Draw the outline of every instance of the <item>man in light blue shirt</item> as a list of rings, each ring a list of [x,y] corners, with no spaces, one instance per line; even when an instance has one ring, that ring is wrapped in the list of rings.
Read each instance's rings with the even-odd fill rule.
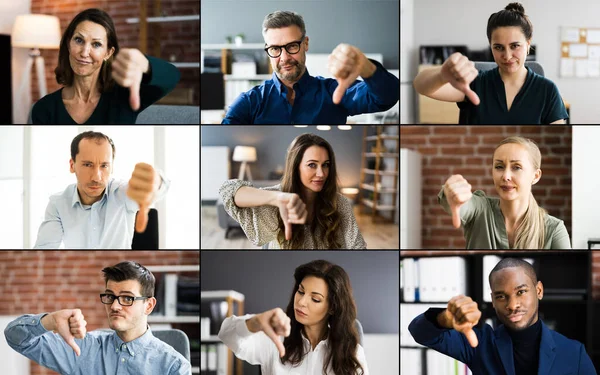
[[[68,309],[55,312],[21,316],[7,326],[4,332],[8,345],[21,354],[45,367],[65,375],[133,375],[191,375],[191,363],[172,347],[153,336],[147,324],[147,317],[152,311],[156,303],[154,292],[155,279],[152,273],[138,263],[127,261],[103,269],[106,286],[105,292],[99,296],[104,305],[110,328],[114,331],[94,331],[86,333],[86,322],[80,309]]]
[[[76,175],[77,183],[70,185],[61,193],[51,196],[46,211],[44,220],[39,228],[37,240],[34,248],[45,249],[58,249],[63,242],[65,248],[90,249],[131,249],[135,223],[135,230],[141,233],[145,230],[149,205],[165,196],[169,186],[169,181],[150,165],[143,163],[137,164],[129,181],[119,181],[111,178],[113,164],[115,153],[115,147],[111,139],[102,133],[89,131],[80,134],[73,139],[71,146],[70,171]],[[140,214],[136,216],[138,209]]]

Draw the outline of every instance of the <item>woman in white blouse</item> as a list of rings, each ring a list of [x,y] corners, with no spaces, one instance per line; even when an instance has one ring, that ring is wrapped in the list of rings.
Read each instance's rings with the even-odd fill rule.
[[[294,249],[366,249],[366,244],[358,228],[351,203],[348,199],[338,192],[339,186],[335,157],[332,147],[325,139],[307,132],[295,138],[288,148],[284,174],[279,185],[271,187],[255,189],[250,182],[235,179],[225,181],[219,191],[226,212],[239,223],[250,241],[258,247],[269,242],[269,248]]]
[[[277,308],[255,315],[233,316],[224,320],[218,336],[235,354],[239,358],[255,365],[261,365],[263,375],[307,374],[340,375],[369,375],[363,348],[358,342],[358,334],[355,324],[357,312],[348,275],[341,267],[324,260],[317,260],[297,267],[294,274],[295,285],[285,313],[282,309]],[[283,343],[278,336],[285,336]]]

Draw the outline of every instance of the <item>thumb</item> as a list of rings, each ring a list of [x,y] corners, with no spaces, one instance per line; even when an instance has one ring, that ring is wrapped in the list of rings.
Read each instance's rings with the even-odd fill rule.
[[[460,209],[461,205],[455,205],[451,207],[452,221],[454,227],[458,229],[461,225],[460,213]]]
[[[266,325],[263,330],[268,337],[274,342],[279,352],[281,358],[285,355],[285,348],[282,343],[278,336],[270,325]]]
[[[139,80],[135,80],[130,87],[130,105],[133,110],[136,111],[140,108],[140,99],[139,95],[140,87],[140,82]]]
[[[467,97],[474,105],[478,105],[480,104],[480,100],[478,96],[475,92],[471,90],[469,86],[467,85],[465,88],[464,92]]]
[[[292,234],[292,224],[286,221],[284,224],[285,226],[285,237],[287,241],[291,240]]]
[[[334,92],[332,97],[334,104],[339,104],[341,101],[344,95],[346,90],[349,86],[347,80],[338,80],[338,85]]]
[[[463,333],[467,339],[468,343],[469,341],[470,346],[474,348],[478,346],[478,339],[473,329],[469,328],[468,329],[463,332]]]
[[[81,352],[81,351],[75,340],[73,335],[69,335],[66,339],[67,344],[74,350],[77,356],[80,356]]]
[[[145,231],[147,226],[148,220],[148,215],[149,209],[148,207],[144,205],[140,205],[138,213],[136,217],[136,221],[135,228],[136,232],[141,233]]]

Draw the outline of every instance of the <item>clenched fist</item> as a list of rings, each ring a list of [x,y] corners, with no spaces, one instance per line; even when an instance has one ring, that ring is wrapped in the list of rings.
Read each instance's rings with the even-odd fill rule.
[[[446,310],[438,315],[437,319],[439,324],[444,327],[453,329],[462,333],[472,347],[478,347],[478,339],[475,332],[473,331],[473,327],[477,325],[482,314],[477,305],[471,298],[467,296],[460,295],[452,298],[448,303]]]
[[[154,196],[160,185],[161,178],[151,165],[144,163],[137,163],[128,184],[127,196],[139,205],[139,211],[137,215],[135,227],[137,232],[144,232],[146,228],[148,220],[148,215],[149,207],[152,203]]]
[[[250,332],[257,333],[255,332],[263,331],[276,345],[281,357],[285,356],[285,349],[282,342],[280,341],[279,336],[283,336],[285,337],[289,336],[291,329],[291,319],[285,314],[281,308],[276,308],[257,315],[247,320],[246,324]]]
[[[80,309],[66,309],[51,313],[43,317],[41,321],[42,325],[49,331],[57,332],[64,340],[75,352],[77,356],[80,356],[81,351],[74,338],[82,339],[85,337],[87,324]]]
[[[442,78],[458,90],[464,93],[474,105],[480,105],[480,100],[477,94],[470,89],[470,84],[478,75],[478,70],[475,68],[474,63],[465,56],[458,52],[456,52],[449,57],[444,63],[441,70]]]
[[[449,205],[452,217],[453,226],[456,228],[461,228],[460,210],[461,206],[470,200],[472,196],[471,186],[462,175],[453,175],[448,179],[444,185],[444,194]]]
[[[292,224],[305,224],[308,213],[305,203],[301,199],[299,195],[294,193],[279,193],[276,202],[281,217],[285,227],[285,239],[289,241],[292,237]]]
[[[149,62],[142,52],[136,49],[124,48],[120,50],[112,64],[112,78],[121,86],[130,89],[130,105],[133,110],[136,111],[140,108],[140,98],[139,93],[143,74],[149,72]]]
[[[359,75],[364,78],[368,78],[374,74],[376,67],[357,47],[342,43],[336,47],[328,57],[328,67],[333,76],[338,82],[338,86],[334,92],[332,99],[335,104],[339,104],[345,92],[354,82]]]

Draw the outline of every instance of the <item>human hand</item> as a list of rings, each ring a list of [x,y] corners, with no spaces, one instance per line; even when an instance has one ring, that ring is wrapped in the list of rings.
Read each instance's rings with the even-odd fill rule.
[[[289,336],[291,329],[291,321],[281,308],[276,308],[271,310],[270,310],[254,316],[246,322],[248,329],[252,332],[256,332],[263,331],[276,345],[281,357],[285,356],[285,348],[279,338],[280,335],[285,337]]]
[[[292,224],[305,224],[308,212],[305,204],[301,199],[299,195],[294,193],[279,193],[276,202],[281,217],[285,227],[285,240],[291,240],[292,236]]]
[[[137,203],[139,206],[139,211],[136,218],[135,228],[136,232],[144,232],[146,228],[148,220],[148,215],[149,207],[152,203],[155,193],[160,185],[160,176],[151,165],[144,163],[137,163],[128,184],[127,196]]]
[[[461,224],[460,215],[460,207],[472,198],[471,186],[462,175],[453,175],[448,179],[444,185],[444,194],[449,205],[452,217],[452,223],[455,228],[460,228]]]
[[[140,99],[139,95],[143,72],[144,73],[148,72],[149,66],[148,60],[141,51],[136,49],[123,48],[119,52],[112,64],[112,78],[121,86],[130,88],[130,105],[133,110],[136,111],[140,108]]]
[[[354,82],[359,75],[364,78],[370,77],[376,69],[375,65],[367,59],[365,55],[356,47],[343,43],[338,45],[328,57],[328,66],[329,70],[337,81],[338,85],[332,97],[334,103],[338,105],[341,101],[345,92]]]
[[[474,62],[470,61],[467,57],[458,52],[456,52],[447,59],[442,66],[441,73],[444,81],[448,82],[455,88],[465,94],[474,105],[480,105],[480,100],[477,94],[470,89],[470,84],[478,75],[478,70],[474,67]]]
[[[438,323],[447,328],[451,328],[462,333],[472,347],[478,347],[478,339],[473,329],[473,327],[477,325],[482,314],[477,305],[471,298],[467,296],[460,295],[452,298],[448,303],[446,310],[438,315]]]
[[[77,356],[80,356],[81,351],[74,338],[82,339],[85,337],[87,324],[80,309],[64,309],[46,315],[41,321],[42,325],[49,331],[56,331],[75,352]]]

